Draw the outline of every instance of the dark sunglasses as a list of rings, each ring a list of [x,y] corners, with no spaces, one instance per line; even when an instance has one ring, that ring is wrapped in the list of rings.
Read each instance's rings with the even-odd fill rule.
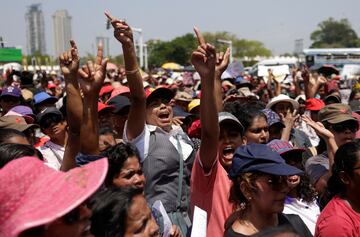
[[[273,190],[279,190],[285,185],[287,185],[287,176],[271,175],[266,175],[267,179],[267,183],[271,186]]]
[[[339,133],[347,131],[345,130],[349,130],[353,133],[356,133],[358,130],[358,126],[356,122],[352,123],[343,123],[335,124],[331,125],[332,129],[336,132]]]
[[[41,128],[46,129],[50,127],[54,124],[57,124],[61,122],[62,120],[63,119],[59,116],[48,116],[42,120],[40,124]]]

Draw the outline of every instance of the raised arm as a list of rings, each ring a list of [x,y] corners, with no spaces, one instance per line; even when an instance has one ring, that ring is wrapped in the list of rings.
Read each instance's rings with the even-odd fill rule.
[[[312,120],[309,116],[305,115],[301,116],[305,122],[314,129],[318,136],[322,137],[326,143],[327,147],[327,153],[329,161],[329,172],[333,171],[332,170],[332,166],[334,162],[334,157],[336,152],[338,148],[333,134],[327,129],[324,126],[321,122],[316,122]]]
[[[295,88],[295,97],[296,97],[301,94],[301,90],[299,78],[298,73],[299,72],[297,67],[292,68],[291,70],[293,81]]]
[[[67,171],[72,168],[76,167],[75,156],[80,150],[80,129],[82,121],[83,107],[82,99],[79,91],[79,87],[77,79],[77,75],[79,67],[79,56],[77,48],[75,41],[71,40],[70,43],[72,48],[68,51],[59,56],[60,67],[65,79],[65,88],[67,96],[66,103],[67,114],[68,134],[68,139],[66,144],[65,151],[62,164],[60,170]]]
[[[206,43],[203,37],[196,27],[194,28],[199,44],[198,48],[192,54],[191,61],[201,78],[202,90],[200,112],[200,119],[202,127],[201,130],[201,135],[200,158],[205,171],[209,171],[211,168],[217,156],[217,152],[219,133],[218,115],[216,107],[216,102],[213,95],[215,86],[215,75],[216,53],[214,46]]]
[[[223,100],[221,80],[221,76],[226,69],[227,69],[230,59],[230,50],[228,47],[225,53],[221,52],[216,55],[216,59],[215,76],[215,96],[217,112],[221,112],[223,108]]]
[[[130,141],[140,135],[143,131],[146,120],[146,98],[145,93],[143,87],[143,83],[136,57],[132,31],[129,25],[124,21],[112,17],[109,13],[105,12],[105,14],[110,21],[114,29],[114,35],[117,40],[122,44],[124,59],[125,63],[126,75],[128,81],[131,94],[131,99],[132,103],[128,117],[126,134],[129,141]]]
[[[280,114],[281,119],[283,122],[285,126],[282,131],[281,140],[285,141],[289,141],[290,139],[291,131],[293,127],[295,122],[300,116],[301,115],[297,114],[297,110],[295,109],[292,113],[289,109],[286,114],[287,115]]]
[[[310,73],[307,67],[306,66],[303,70],[302,75],[304,81],[304,85],[305,93],[307,99],[311,98],[315,98],[316,95],[321,86],[327,82],[325,81],[327,81],[325,77],[317,75],[313,73]]]
[[[267,88],[270,94],[270,98],[274,97],[275,95],[276,97],[276,88],[275,88],[274,92],[272,86],[274,79],[275,81],[274,76],[271,69],[268,69],[268,73]]]
[[[98,113],[97,109],[99,94],[99,92],[103,84],[106,74],[106,66],[108,59],[103,60],[103,46],[99,44],[95,63],[88,61],[79,71],[79,78],[78,78],[81,90],[84,96],[83,103],[83,119],[81,125],[80,139],[81,143],[81,153],[89,155],[99,155],[99,132]]]
[[[303,120],[315,130],[317,134],[325,140],[327,148],[327,152],[329,163],[329,168],[328,172],[321,176],[315,184],[314,186],[317,192],[321,194],[325,189],[327,187],[327,183],[330,178],[332,174],[332,167],[334,163],[334,157],[336,152],[338,148],[333,134],[327,129],[324,126],[321,122],[316,122],[312,120],[309,116],[305,115],[303,115]]]

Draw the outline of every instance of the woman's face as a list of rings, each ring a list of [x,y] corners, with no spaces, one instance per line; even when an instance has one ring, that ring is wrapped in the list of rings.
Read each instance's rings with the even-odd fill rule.
[[[136,156],[131,156],[124,162],[123,166],[120,171],[118,176],[113,179],[113,184],[118,187],[127,187],[131,186],[142,190],[144,189],[145,179],[139,160]]]
[[[247,130],[245,134],[246,143],[249,144],[253,143],[260,144],[265,144],[268,142],[269,138],[268,124],[265,118],[261,116],[259,116],[254,118],[251,125]]]
[[[90,228],[91,224],[90,218],[92,214],[91,210],[86,206],[86,205],[82,204],[64,216],[54,221],[44,228],[46,229],[45,233],[45,237],[70,237],[68,236],[77,237],[94,237],[90,232]]]
[[[243,143],[242,140],[241,132],[238,130],[233,128],[238,127],[238,125],[235,125],[231,122],[230,122],[225,121],[220,124],[220,132],[218,150],[218,155],[220,164],[227,170],[231,166],[232,162],[233,155],[235,151],[235,149]]]
[[[263,174],[255,180],[255,185],[258,189],[252,193],[250,203],[251,208],[254,208],[259,211],[265,214],[270,214],[281,213],[284,207],[284,203],[286,196],[289,191],[287,180],[287,176],[279,176],[273,175]]]
[[[351,178],[350,187],[353,191],[353,193],[357,193],[359,197],[360,195],[358,191],[358,190],[360,186],[360,157],[358,152],[358,156],[357,160],[358,160],[354,166],[353,171],[352,177]]]
[[[281,113],[284,117],[285,115],[286,117],[287,111],[293,112],[293,107],[291,103],[289,102],[279,102],[275,104],[272,108],[274,111],[275,112],[280,116]]]
[[[124,237],[160,237],[160,233],[159,228],[151,212],[143,195],[138,195],[133,198],[131,206],[129,208],[126,223],[127,223],[126,230]]]

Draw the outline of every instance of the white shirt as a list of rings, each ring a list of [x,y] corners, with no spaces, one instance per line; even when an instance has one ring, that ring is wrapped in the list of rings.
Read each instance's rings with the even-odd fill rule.
[[[126,142],[130,142],[136,146],[139,151],[140,155],[140,158],[141,164],[147,156],[148,155],[150,138],[150,133],[155,131],[163,133],[168,135],[169,136],[169,140],[179,152],[176,138],[179,134],[180,143],[184,161],[185,160],[190,156],[193,150],[192,146],[187,143],[186,143],[185,139],[189,139],[180,126],[178,126],[172,125],[172,129],[169,133],[158,127],[153,125],[146,124],[142,133],[137,137],[130,141],[129,140],[126,133],[127,129],[127,121],[124,128],[123,140]]]
[[[312,146],[315,147],[319,145],[320,139],[318,135],[317,135],[315,131],[311,126],[307,124],[301,119],[300,119],[294,127],[304,132],[308,137],[310,141]],[[305,111],[305,115],[311,116],[310,115],[310,111]]]
[[[300,216],[300,217],[306,225],[312,234],[313,236],[315,233],[315,228],[317,219],[320,214],[320,210],[318,205],[317,204],[315,200],[311,203],[307,203],[301,200],[299,200],[295,198],[287,197],[286,199],[284,208],[283,213],[286,214],[296,214]]]
[[[39,149],[42,154],[44,158],[45,164],[54,169],[59,170],[60,170],[61,164],[64,156],[65,148],[61,146],[50,141],[47,141],[44,145],[39,148],[41,149]]]

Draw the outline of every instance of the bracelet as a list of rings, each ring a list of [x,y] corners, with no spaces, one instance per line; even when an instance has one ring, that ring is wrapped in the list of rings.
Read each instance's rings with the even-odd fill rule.
[[[139,68],[136,68],[136,69],[128,71],[128,70],[125,71],[127,75],[135,74],[135,73],[139,72]]]

